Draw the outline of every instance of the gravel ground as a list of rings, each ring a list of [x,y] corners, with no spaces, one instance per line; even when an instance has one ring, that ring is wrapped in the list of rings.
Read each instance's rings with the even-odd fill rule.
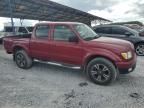
[[[144,73],[143,75],[144,70],[143,65],[144,67],[144,57],[138,57],[138,62],[136,70],[132,73],[127,75],[121,75],[119,80],[112,84],[108,86],[102,86],[96,85],[89,81],[87,79],[82,73],[81,70],[77,69],[66,68],[49,64],[39,63],[35,63],[33,67],[28,70],[24,70],[20,69],[16,66],[12,60],[12,56],[5,53],[0,45],[0,108],[144,108]]]

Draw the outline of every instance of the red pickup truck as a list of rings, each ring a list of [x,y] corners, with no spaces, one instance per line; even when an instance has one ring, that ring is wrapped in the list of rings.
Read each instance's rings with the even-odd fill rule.
[[[46,61],[51,61],[79,66],[84,70],[92,81],[97,84],[105,85],[110,83],[116,79],[119,74],[126,74],[133,71],[135,69],[136,65],[136,55],[134,49],[134,47],[130,42],[122,40],[98,36],[91,28],[86,25],[81,23],[71,22],[49,22],[45,23],[41,23],[37,24],[36,25],[33,31],[32,35],[28,34],[26,35],[5,37],[4,40],[4,46],[8,54],[13,54],[13,58],[19,68],[27,69],[31,67],[34,59]]]

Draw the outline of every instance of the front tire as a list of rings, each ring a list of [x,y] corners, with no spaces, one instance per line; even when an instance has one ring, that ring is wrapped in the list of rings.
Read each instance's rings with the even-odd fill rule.
[[[88,75],[91,80],[92,81],[97,84],[102,85],[107,85],[114,81],[115,81],[118,76],[118,72],[116,68],[112,62],[104,58],[96,58],[92,60],[88,63],[87,67],[87,71],[86,69]]]
[[[20,51],[16,51],[14,57],[16,63],[19,68],[26,69],[30,68],[32,66],[32,62],[33,62],[32,58],[30,58],[24,50],[18,50]]]
[[[136,45],[136,54],[139,56],[144,56],[144,43],[139,43],[141,44]]]

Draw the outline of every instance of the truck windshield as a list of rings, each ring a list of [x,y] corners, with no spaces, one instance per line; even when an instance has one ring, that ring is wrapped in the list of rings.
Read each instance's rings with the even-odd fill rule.
[[[84,24],[76,24],[78,25],[74,25],[74,27],[78,33],[79,33],[81,38],[87,41],[89,41],[95,39],[99,37],[90,27]]]

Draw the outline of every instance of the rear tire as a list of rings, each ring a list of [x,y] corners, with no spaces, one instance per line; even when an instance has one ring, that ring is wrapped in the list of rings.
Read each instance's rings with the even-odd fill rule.
[[[111,83],[116,80],[119,74],[117,73],[119,73],[116,68],[112,62],[104,58],[96,58],[92,60],[88,63],[86,70],[87,74],[91,80],[92,81],[96,84],[103,85],[107,85]]]
[[[14,59],[18,67],[24,69],[28,69],[32,66],[33,62],[32,58],[28,56],[26,52],[23,50],[19,50],[17,51],[16,51],[14,55]]]

